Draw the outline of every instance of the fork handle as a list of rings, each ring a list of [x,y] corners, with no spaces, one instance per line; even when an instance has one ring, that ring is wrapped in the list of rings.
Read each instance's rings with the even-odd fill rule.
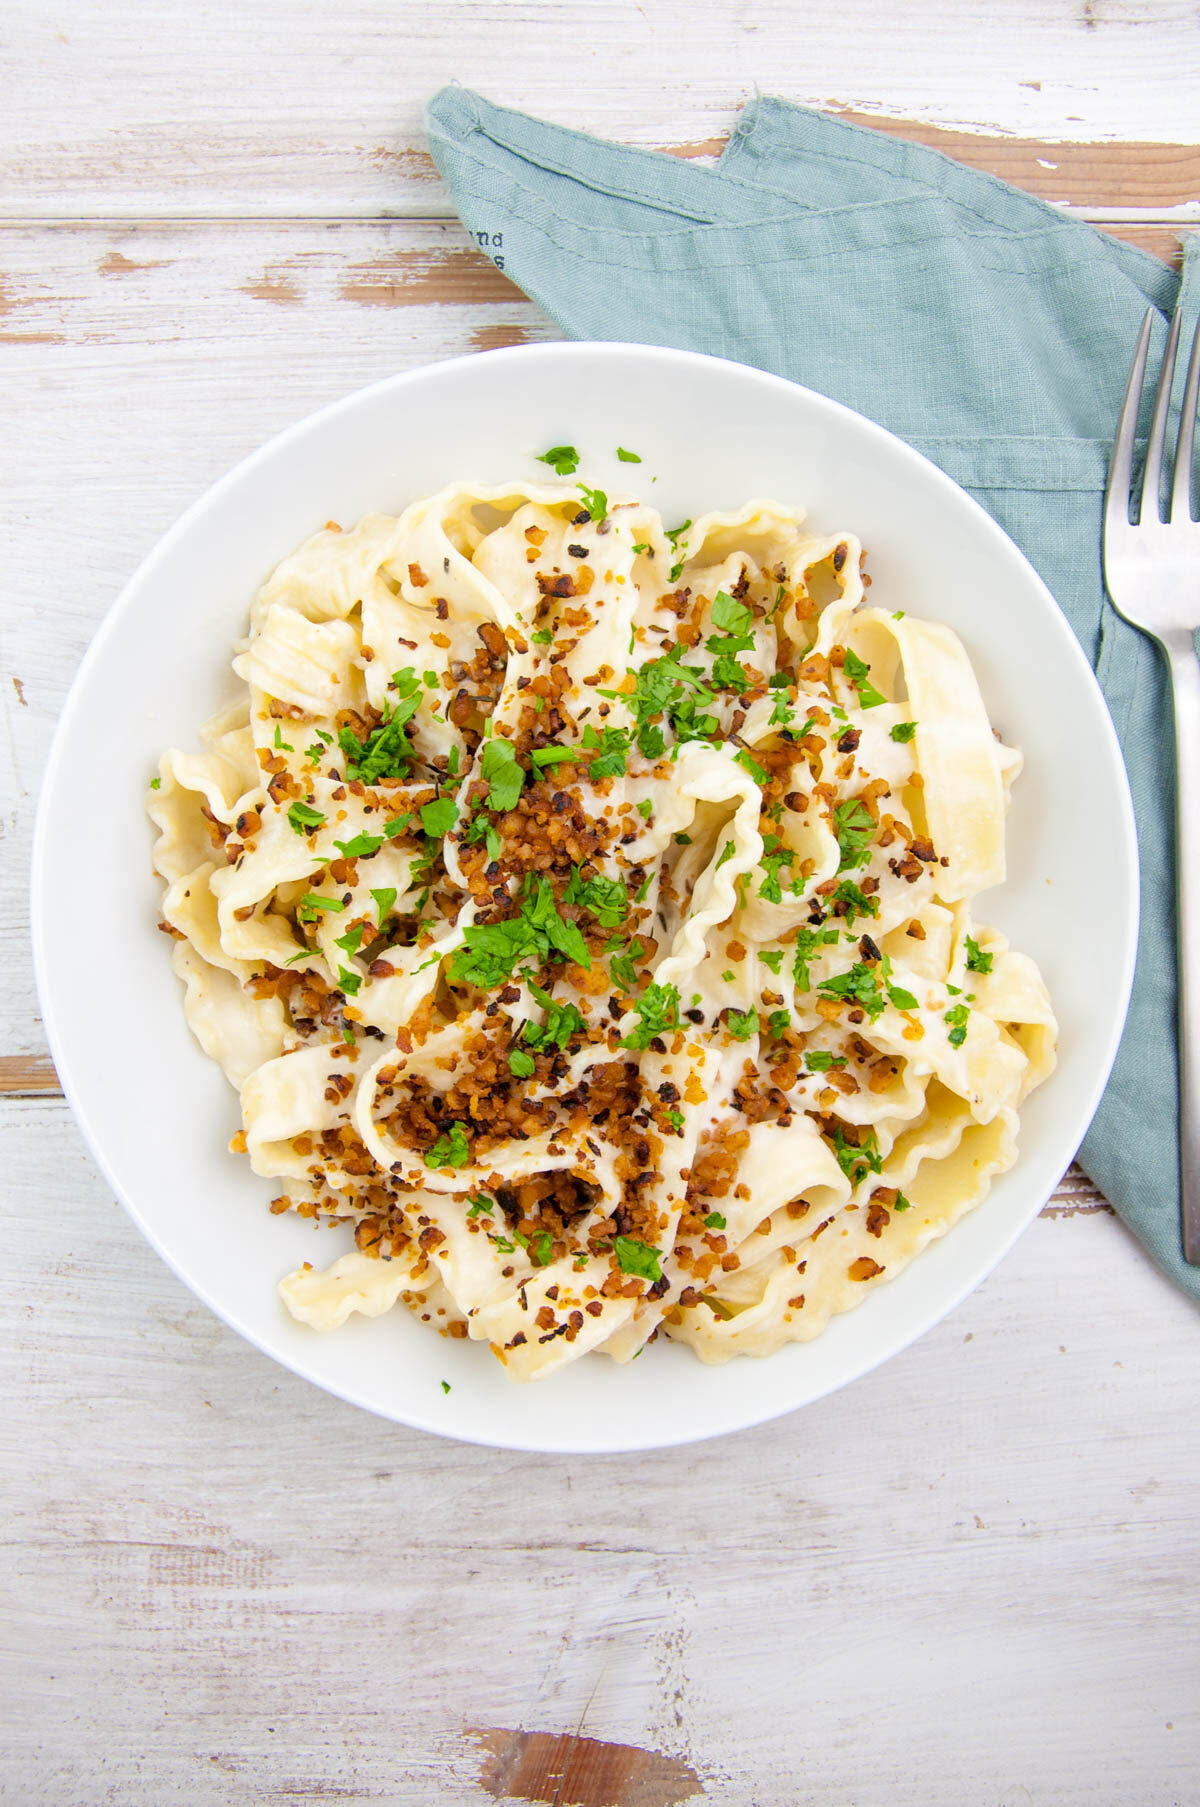
[[[1182,1233],[1184,1257],[1189,1264],[1200,1265],[1200,665],[1192,631],[1163,638],[1172,676],[1177,760],[1177,845],[1178,1003]]]

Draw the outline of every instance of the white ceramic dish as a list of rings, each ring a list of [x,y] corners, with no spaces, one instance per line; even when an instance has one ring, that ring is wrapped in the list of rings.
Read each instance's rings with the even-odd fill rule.
[[[61,1081],[100,1166],[153,1246],[202,1300],[257,1347],[330,1392],[400,1422],[487,1445],[568,1452],[628,1450],[688,1442],[769,1420],[844,1385],[912,1342],[982,1280],[1040,1208],[1071,1159],[1097,1104],[1117,1046],[1132,977],[1137,917],[1136,843],[1125,772],[1104,703],[1082,652],[1044,585],[1002,531],[940,471],[878,427],[820,396],[746,367],[685,353],[637,346],[555,344],[497,352],[401,375],[354,395],[293,427],[239,466],[188,511],[142,566],[95,636],[65,707],[46,775],[34,845],[34,954],[47,1030]],[[1020,1160],[973,1215],[811,1344],[712,1370],[680,1346],[655,1344],[632,1368],[591,1357],[546,1384],[516,1388],[479,1346],[434,1337],[403,1310],[323,1336],[291,1321],[275,1295],[277,1277],[305,1258],[322,1264],[342,1251],[340,1235],[266,1212],[273,1189],[226,1149],[239,1120],[236,1097],[190,1037],[162,935],[141,796],[163,746],[194,744],[199,724],[232,694],[227,662],[255,589],[279,558],[330,517],[348,524],[369,510],[394,510],[452,480],[545,475],[531,455],[565,439],[585,453],[580,478],[610,488],[642,488],[669,519],[763,495],[803,503],[817,526],[853,530],[867,545],[876,601],[950,623],[970,650],[995,727],[1027,756],[1009,824],[1009,882],[980,906],[1046,973],[1061,1027],[1060,1068],[1024,1109]],[[618,443],[642,454],[640,467],[616,463]]]

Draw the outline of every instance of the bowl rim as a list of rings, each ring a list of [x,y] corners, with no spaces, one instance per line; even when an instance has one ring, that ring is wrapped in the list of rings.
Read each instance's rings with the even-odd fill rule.
[[[1106,874],[1110,888],[1116,878],[1124,933],[1116,968],[1115,1001],[1106,1044],[1094,1064],[1091,1085],[1073,1119],[1071,1161],[1099,1106],[1124,1032],[1136,967],[1140,912],[1140,880],[1136,823],[1125,763],[1106,698],[1069,621],[1027,555],[973,496],[923,453],[885,427],[845,404],[780,375],[713,354],[631,341],[568,340],[541,342],[441,358],[358,387],[298,418],[256,447],[200,492],[151,547],[105,611],[80,660],[59,716],[40,784],[32,844],[29,899],[33,969],[45,1033],[62,1091],[94,1162],[142,1236],[182,1283],[227,1326],[267,1357],[320,1390],[393,1423],[459,1442],[532,1453],[605,1455],[673,1448],[733,1434],[794,1413],[851,1384],[911,1346],[952,1312],[1002,1261],[1042,1208],[1054,1187],[1015,1214],[983,1264],[917,1316],[916,1322],[798,1401],[742,1412],[735,1421],[697,1429],[688,1425],[605,1442],[491,1435],[448,1426],[406,1401],[402,1413],[382,1406],[273,1347],[176,1260],[130,1198],[104,1150],[101,1129],[94,1123],[73,1067],[69,1044],[59,1019],[43,903],[50,820],[73,727],[96,667],[134,599],[202,515],[254,471],[340,416],[392,391],[408,392],[438,378],[449,366],[570,362],[579,352],[619,362],[633,357],[677,365],[683,370],[714,366],[778,393],[785,392],[866,434],[940,490],[953,507],[969,509],[980,535],[1019,560],[1029,583],[1064,627],[1063,643],[1093,699],[1099,731],[1107,741],[1116,776],[1114,846],[1125,853],[1117,874]]]

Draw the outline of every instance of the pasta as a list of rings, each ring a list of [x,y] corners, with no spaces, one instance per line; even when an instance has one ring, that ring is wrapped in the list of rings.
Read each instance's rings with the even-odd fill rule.
[[[1055,1017],[1035,964],[969,915],[972,897],[1004,878],[1004,812],[1021,757],[994,737],[965,649],[946,627],[868,604],[863,552],[851,534],[807,534],[802,511],[764,500],[668,529],[644,501],[552,481],[495,488],[459,485],[346,531],[332,523],[279,565],[258,593],[233,663],[243,699],[204,728],[202,753],[166,752],[148,797],[167,930],[191,1030],[240,1091],[243,1126],[233,1145],[281,1189],[271,1209],[347,1226],[354,1243],[324,1270],[307,1262],[279,1285],[285,1307],[317,1330],[404,1304],[444,1334],[487,1342],[513,1380],[544,1378],[592,1350],[628,1363],[658,1330],[712,1364],[811,1338],[952,1227],[1014,1160],[1020,1101],[1054,1068]]]

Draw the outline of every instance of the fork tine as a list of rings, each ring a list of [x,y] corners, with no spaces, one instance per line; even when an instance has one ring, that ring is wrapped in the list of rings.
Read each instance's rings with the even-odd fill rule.
[[[1143,320],[1117,425],[1106,490],[1104,527],[1106,537],[1130,525],[1130,494],[1134,444],[1154,312],[1150,306]]]
[[[1200,320],[1198,320],[1191,350],[1176,452],[1171,503],[1171,522],[1189,521],[1191,517],[1191,491],[1195,433],[1198,405],[1200,401]]]
[[[1169,410],[1181,320],[1180,312],[1177,307],[1172,319],[1164,352],[1156,394],[1147,448],[1139,514],[1139,523],[1158,523],[1161,518],[1160,492],[1162,463],[1167,419]]]

